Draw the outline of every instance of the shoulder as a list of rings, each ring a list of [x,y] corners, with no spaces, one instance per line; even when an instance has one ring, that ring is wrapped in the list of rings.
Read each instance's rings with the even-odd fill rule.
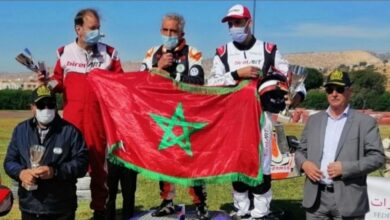
[[[60,57],[64,55],[66,53],[70,54],[68,53],[71,52],[69,53],[74,53],[71,51],[75,51],[78,47],[77,43],[76,42],[75,40],[74,42],[72,42],[66,45],[62,46],[57,49],[57,56]]]
[[[227,45],[229,44],[224,44],[220,46],[216,49],[216,55],[220,56],[221,57],[225,55],[227,51]]]
[[[61,128],[62,132],[66,133],[67,134],[73,138],[74,138],[78,135],[81,135],[81,131],[72,124],[69,122],[65,120],[60,117],[58,119],[58,126]]]
[[[193,60],[199,61],[202,57],[202,53],[194,47],[190,46],[189,45],[188,57]]]
[[[322,119],[325,115],[326,117],[326,113],[325,111],[321,111],[316,113],[315,113],[309,116],[309,121],[314,120],[316,121]]]
[[[33,121],[35,119],[31,118],[26,120],[25,120],[16,125],[14,129],[14,132],[20,132],[24,133],[29,129],[27,128],[32,127]]]
[[[63,46],[57,49],[57,56],[60,57],[62,56],[65,50],[65,47],[67,46]]]
[[[361,122],[363,126],[365,125],[369,125],[376,124],[376,120],[375,118],[371,116],[358,111],[354,109],[351,109],[351,116],[353,116],[353,120],[357,120]]]
[[[277,45],[271,42],[263,42],[264,46],[264,50],[268,53],[272,53],[273,51],[277,50]]]
[[[161,46],[160,44],[159,46],[155,46],[147,50],[146,55],[145,53],[145,58],[152,58],[154,54],[158,51]]]

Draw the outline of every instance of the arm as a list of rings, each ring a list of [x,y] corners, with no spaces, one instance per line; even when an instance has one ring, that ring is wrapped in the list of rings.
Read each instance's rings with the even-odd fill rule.
[[[308,160],[308,154],[307,156],[308,146],[308,137],[310,129],[311,118],[310,117],[303,131],[300,143],[296,151],[295,152],[295,160],[296,164],[299,169],[299,170],[303,170],[309,179],[314,182],[318,182],[323,176],[323,175],[319,167],[312,161]]]
[[[57,57],[58,57],[54,68],[54,72],[51,78],[48,82],[48,86],[52,91],[57,92],[63,92],[63,85],[64,71],[61,65],[61,61],[60,57],[64,49],[62,46],[57,52]]]
[[[80,132],[75,129],[72,136],[71,147],[71,160],[65,163],[61,164],[54,168],[54,176],[60,179],[77,178],[82,177],[86,174],[88,167],[88,151],[84,140]]]
[[[208,79],[207,84],[211,86],[223,85],[227,85],[231,86],[237,84],[238,77],[236,71],[232,72],[226,72],[224,65],[221,60],[220,56],[216,55],[215,56],[213,60],[213,64],[210,77]],[[236,79],[234,77],[235,75]]]
[[[148,71],[152,69],[153,67],[152,61],[153,61],[154,48],[150,48],[146,53],[145,57],[142,62],[140,69],[140,71]]]
[[[359,135],[364,139],[358,143],[363,143],[364,146],[359,146],[363,148],[363,155],[359,160],[355,161],[341,161],[342,165],[342,174],[341,178],[344,179],[353,178],[365,175],[379,168],[384,165],[385,159],[384,152],[380,136],[378,127],[374,118],[368,118],[368,120],[362,120],[361,122],[362,130]],[[363,126],[366,128],[365,130]]]
[[[20,181],[19,177],[22,170],[26,169],[27,165],[22,163],[22,158],[19,151],[17,143],[18,132],[16,127],[13,132],[12,138],[8,147],[6,155],[3,163],[4,169],[8,176],[17,181]]]
[[[116,51],[115,48],[111,56],[112,63],[111,64],[111,68],[110,70],[116,73],[124,73],[124,71],[123,71],[119,56],[118,55],[117,49]]]

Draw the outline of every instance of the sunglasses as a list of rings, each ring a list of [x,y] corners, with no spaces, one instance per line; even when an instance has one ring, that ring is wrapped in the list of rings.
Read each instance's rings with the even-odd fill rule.
[[[46,108],[47,107],[49,109],[55,109],[56,107],[56,102],[50,101],[41,101],[43,102],[39,102],[35,103],[35,104],[37,108],[37,109],[42,110]]]
[[[335,91],[340,94],[344,93],[345,89],[345,87],[337,86],[329,86],[331,87],[326,87],[326,93],[328,94],[332,94],[333,92],[334,91]]]

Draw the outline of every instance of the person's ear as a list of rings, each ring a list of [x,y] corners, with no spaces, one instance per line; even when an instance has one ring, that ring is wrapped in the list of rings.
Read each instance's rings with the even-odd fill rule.
[[[75,31],[78,36],[81,34],[79,34],[81,31],[82,27],[80,25],[76,25],[75,27]]]

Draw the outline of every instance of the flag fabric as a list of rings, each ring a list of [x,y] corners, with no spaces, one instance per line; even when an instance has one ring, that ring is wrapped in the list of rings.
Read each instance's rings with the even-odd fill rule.
[[[256,81],[243,81],[235,87],[210,87],[186,84],[173,80],[164,72],[154,70],[150,72],[131,72],[123,74],[116,74],[103,70],[94,70],[88,75],[88,80],[92,88],[97,95],[102,113],[109,149],[109,160],[135,170],[148,177],[155,179],[189,186],[207,183],[213,183],[229,181],[241,181],[253,186],[262,183],[261,156],[261,141],[260,122],[263,116],[256,87]]]

